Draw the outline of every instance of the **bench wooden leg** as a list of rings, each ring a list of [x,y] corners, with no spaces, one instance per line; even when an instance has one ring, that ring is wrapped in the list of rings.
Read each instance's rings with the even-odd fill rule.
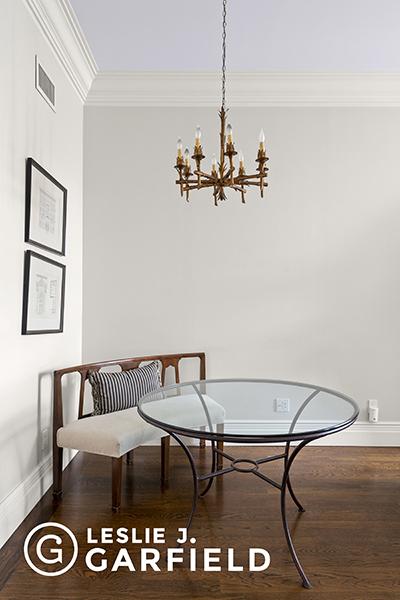
[[[53,496],[59,499],[62,495],[62,485],[63,463],[63,448],[54,445],[53,450]]]
[[[127,465],[132,465],[133,463],[133,450],[127,452],[126,457],[126,461]]]
[[[122,473],[122,457],[118,458],[112,458],[112,508],[113,512],[118,512],[120,508],[121,500]]]
[[[169,476],[169,467],[170,445],[170,436],[165,436],[161,438],[161,483],[167,483]]]

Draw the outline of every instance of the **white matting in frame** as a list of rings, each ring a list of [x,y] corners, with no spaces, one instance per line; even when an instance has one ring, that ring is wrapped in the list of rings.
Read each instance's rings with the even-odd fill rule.
[[[65,266],[53,260],[28,250],[25,254],[22,329],[22,335],[63,332],[65,287]]]
[[[49,173],[32,158],[28,158],[26,165],[26,204],[25,227],[25,242],[35,245],[60,255],[65,255],[66,220],[67,206],[67,189],[63,186]]]

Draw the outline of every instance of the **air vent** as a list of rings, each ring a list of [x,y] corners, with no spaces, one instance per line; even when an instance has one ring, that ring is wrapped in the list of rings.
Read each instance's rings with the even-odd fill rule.
[[[55,86],[48,75],[39,61],[38,57],[36,55],[35,67],[36,65],[36,73],[35,82],[36,88],[42,96],[55,112]]]

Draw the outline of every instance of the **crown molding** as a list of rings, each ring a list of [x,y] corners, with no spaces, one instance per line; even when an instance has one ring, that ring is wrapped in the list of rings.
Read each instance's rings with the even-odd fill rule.
[[[400,74],[370,73],[322,73],[234,72],[227,75],[227,95],[228,105],[232,107],[306,106],[337,107],[400,107]],[[180,106],[215,107],[219,105],[220,91],[220,73],[213,72],[99,72],[94,80],[86,102],[90,106],[126,106],[139,107]]]
[[[67,75],[73,87],[84,103],[93,80],[98,72],[98,68],[75,14],[68,0],[23,0],[31,12],[41,32],[49,44]]]

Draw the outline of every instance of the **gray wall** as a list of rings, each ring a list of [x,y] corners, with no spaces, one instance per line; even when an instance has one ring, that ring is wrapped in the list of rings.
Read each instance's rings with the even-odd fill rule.
[[[83,108],[80,100],[36,25],[22,0],[3,0],[1,8],[0,31],[0,71],[2,75],[2,91],[0,97],[0,239],[1,243],[0,268],[2,279],[0,286],[0,339],[1,375],[0,462],[2,469],[0,484],[0,546],[34,506],[52,482],[51,457],[52,370],[81,361],[82,306],[82,156]],[[28,156],[33,157],[56,177],[68,190],[67,243],[67,256],[62,258],[37,249],[38,253],[48,256],[66,264],[65,328],[63,334],[21,336],[21,326],[24,250],[35,248],[24,243],[25,193],[25,161]],[[57,110],[55,114],[35,89],[35,53],[40,59],[56,84]]]
[[[260,125],[265,129],[270,157],[270,188],[263,201],[252,190],[244,207],[233,191],[228,202],[215,209],[209,191],[194,192],[190,205],[180,198],[174,180],[175,141],[178,135],[191,142],[196,124],[202,125],[204,148],[208,162],[217,149],[218,111],[206,108],[86,108],[84,140],[85,177],[84,182],[84,357],[89,360],[158,352],[206,350],[209,360],[208,376],[270,377],[312,382],[343,391],[360,401],[364,420],[367,398],[379,399],[382,421],[398,421],[400,335],[399,298],[400,287],[399,256],[400,183],[399,178],[400,110],[372,108],[306,108],[232,109],[230,115],[238,145],[244,152],[249,169],[255,155]]]

